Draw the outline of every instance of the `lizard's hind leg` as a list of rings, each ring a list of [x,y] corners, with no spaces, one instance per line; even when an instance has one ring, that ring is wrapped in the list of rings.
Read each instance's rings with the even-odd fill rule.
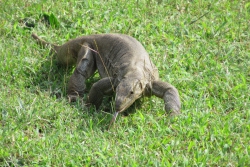
[[[93,75],[97,68],[96,65],[93,53],[90,48],[89,48],[87,43],[84,43],[78,53],[76,68],[71,76],[69,81],[67,93],[69,98],[69,101],[75,101],[79,96],[83,96],[86,86],[85,82],[89,77]]]

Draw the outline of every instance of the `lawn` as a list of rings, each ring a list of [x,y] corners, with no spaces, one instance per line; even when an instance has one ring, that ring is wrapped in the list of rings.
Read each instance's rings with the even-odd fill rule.
[[[83,1],[71,0],[64,1],[42,0],[27,0],[19,1],[11,0],[9,1],[0,1],[0,93],[0,166],[250,166],[250,25],[250,3],[242,0],[220,1],[210,0],[206,1],[196,0],[185,1],[181,0],[147,0],[95,1],[87,0]],[[163,100],[155,97],[141,99],[141,104],[137,103],[130,109],[133,113],[128,116],[119,116],[114,125],[108,132],[107,128],[112,117],[114,110],[112,97],[106,97],[100,111],[84,106],[84,100],[69,104],[66,94],[66,86],[74,68],[64,68],[57,65],[50,54],[50,48],[40,48],[31,37],[32,32],[53,43],[62,44],[68,40],[83,35],[106,33],[123,33],[134,37],[141,42],[158,68],[161,79],[174,85],[179,91],[182,104],[182,114],[177,117],[170,117],[165,113]],[[88,88],[99,78],[97,74],[87,81]]]

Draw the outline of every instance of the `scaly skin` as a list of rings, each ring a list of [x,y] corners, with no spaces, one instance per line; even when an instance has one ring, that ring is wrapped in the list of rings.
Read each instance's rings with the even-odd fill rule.
[[[154,95],[164,100],[165,104],[165,110],[172,115],[179,115],[181,106],[178,90],[170,84],[159,80],[158,71],[157,69],[150,59],[148,54],[140,42],[129,36],[122,34],[104,34],[84,36],[73,39],[60,46],[53,44],[51,44],[41,39],[36,35],[32,33],[32,37],[37,41],[37,43],[43,46],[51,46],[53,51],[55,52],[58,63],[65,66],[70,66],[76,63],[76,68],[69,81],[67,93],[70,101],[73,101],[80,96],[83,96],[86,87],[85,82],[97,69],[102,79],[93,84],[88,96],[88,102],[86,103],[93,104],[98,109],[102,102],[102,99],[104,95],[115,93],[115,108],[116,112],[111,123],[115,121],[117,115],[125,110],[129,107],[139,98],[143,95],[150,96]]]

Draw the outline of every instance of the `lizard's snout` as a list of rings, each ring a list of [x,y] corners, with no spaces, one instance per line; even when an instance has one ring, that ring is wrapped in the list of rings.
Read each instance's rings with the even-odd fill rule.
[[[134,101],[133,100],[126,97],[116,97],[115,104],[115,110],[118,112],[122,112],[132,105]]]
[[[125,107],[125,105],[126,99],[125,99],[122,97],[117,97],[116,95],[115,104],[115,109],[117,112],[121,112],[126,109],[124,109]]]
[[[115,108],[116,112],[122,112],[128,108],[134,103],[137,98],[133,97],[131,98],[132,97],[117,96],[116,95],[115,104]]]

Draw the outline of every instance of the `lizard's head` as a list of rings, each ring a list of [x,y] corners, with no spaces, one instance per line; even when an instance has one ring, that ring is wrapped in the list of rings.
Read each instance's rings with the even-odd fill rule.
[[[145,88],[145,84],[141,81],[137,79],[123,79],[119,84],[116,89],[115,104],[115,108],[117,112],[121,112],[125,110],[129,107],[139,98],[140,98]]]

